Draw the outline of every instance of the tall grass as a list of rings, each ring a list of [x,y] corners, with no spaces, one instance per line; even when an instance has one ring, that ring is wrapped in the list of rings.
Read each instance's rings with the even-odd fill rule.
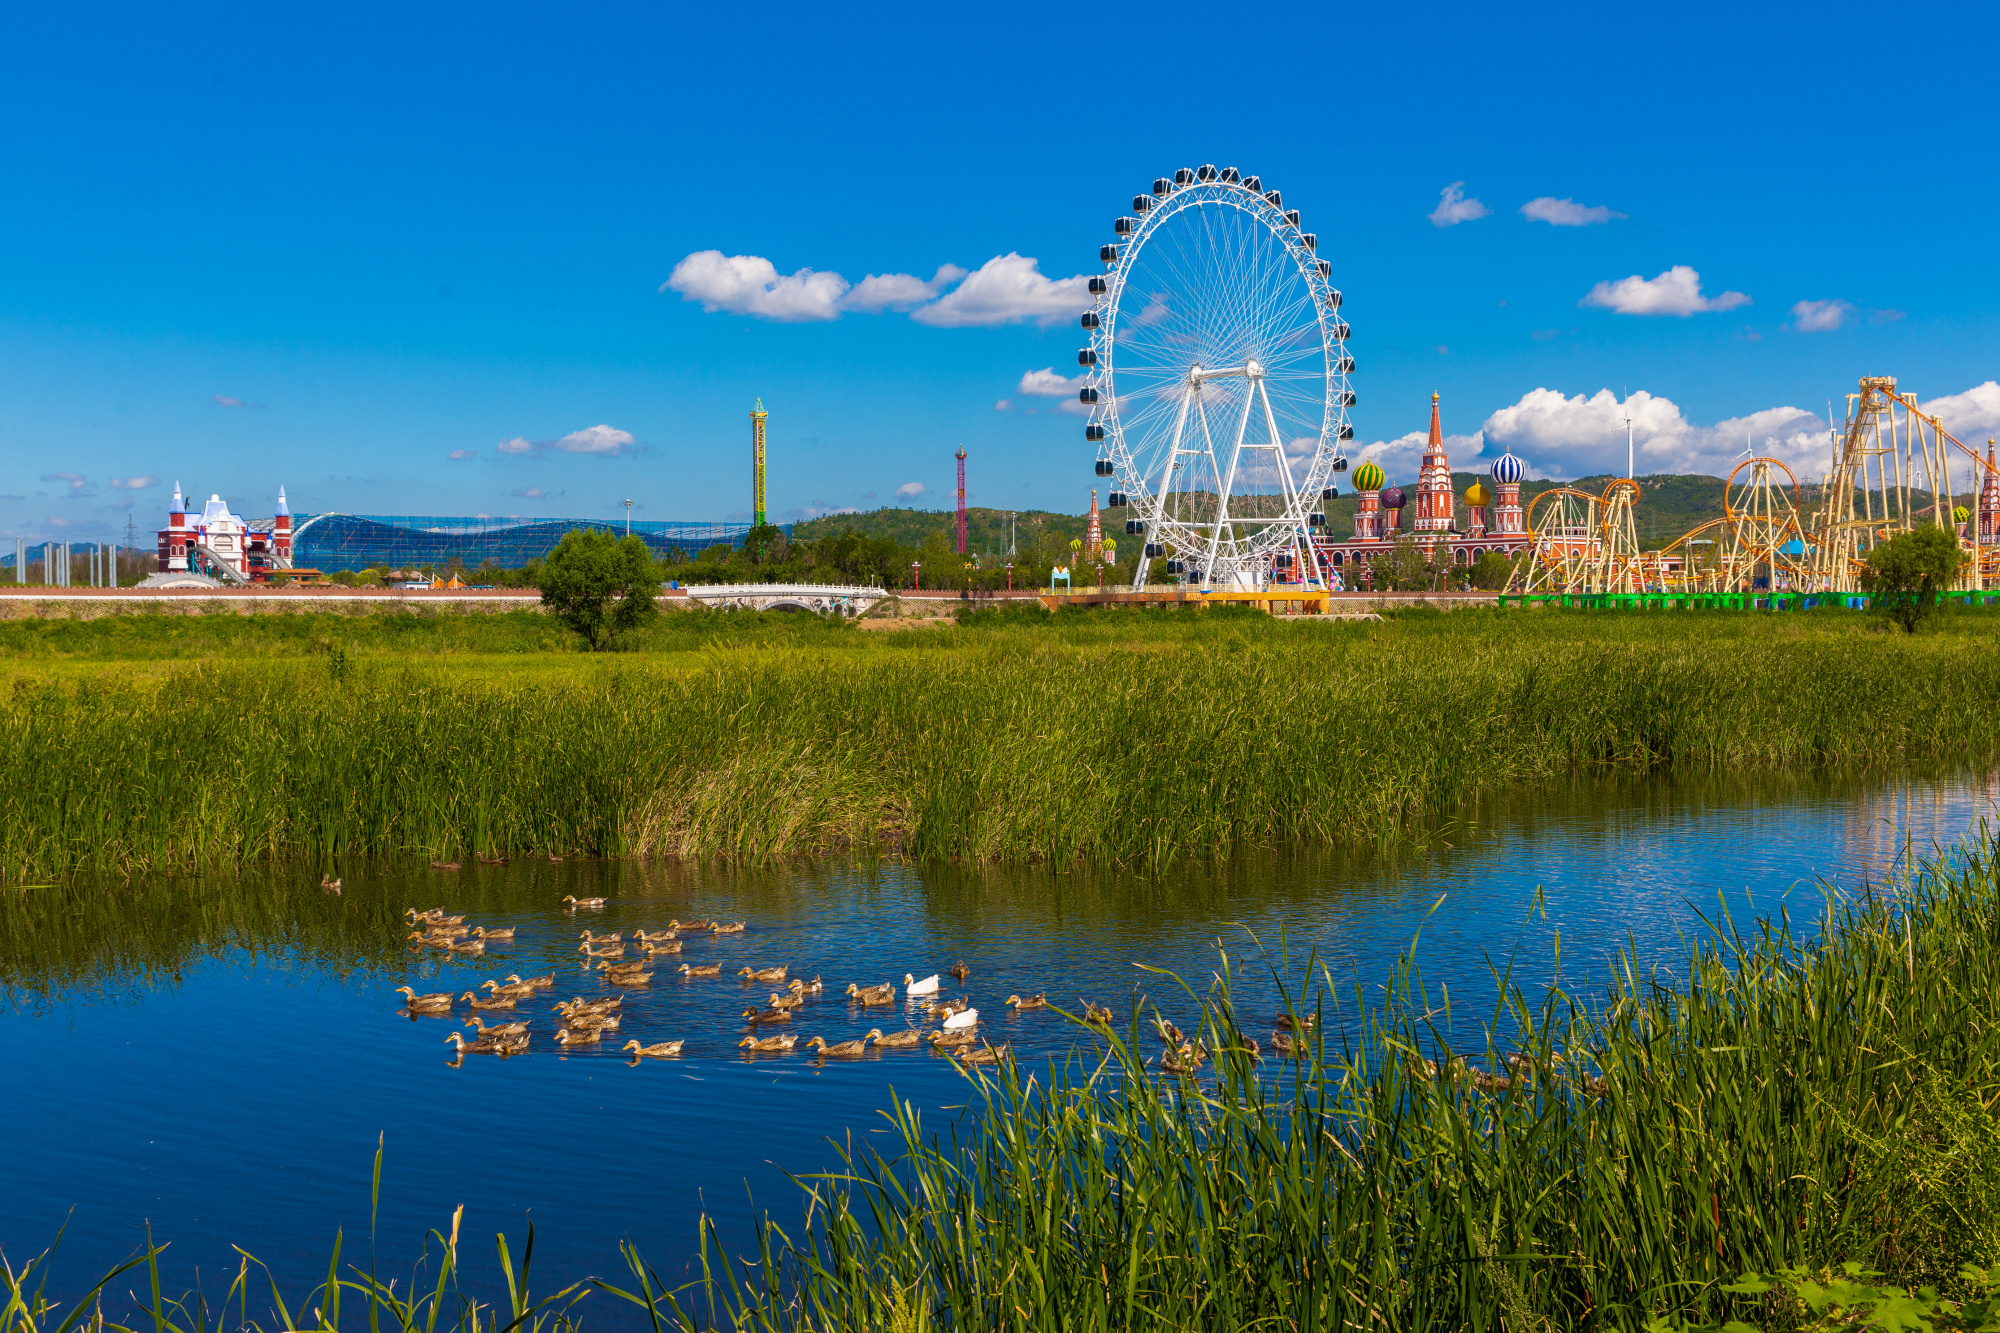
[[[140,680],[70,682],[20,677],[0,707],[0,875],[29,882],[79,869],[208,864],[302,856],[326,863],[379,854],[555,851],[767,859],[817,852],[895,847],[914,857],[1158,863],[1256,845],[1377,842],[1479,815],[1485,795],[1519,785],[1603,773],[1803,771],[1983,761],[2000,747],[2000,659],[1988,635],[1664,634],[1622,629],[1536,633],[1505,622],[1461,631],[1215,624],[1172,634],[1134,616],[1156,639],[1071,643],[1051,634],[944,631],[888,636],[913,647],[823,651],[794,644],[707,649],[669,669],[640,656],[551,678],[485,678],[403,657],[193,664]]]
[[[1740,931],[1725,922],[1673,986],[1628,969],[1608,996],[1506,991],[1482,1051],[1448,1051],[1438,1030],[1445,1000],[1425,992],[1413,951],[1351,1042],[1311,1041],[1292,1059],[1251,1057],[1245,1037],[1268,1038],[1270,1022],[1231,1005],[1226,966],[1203,1000],[1201,1036],[1216,1058],[1198,1079],[1163,1075],[1149,1058],[1160,1046],[1142,1024],[1087,1039],[1088,1052],[1043,1076],[1009,1066],[978,1079],[973,1120],[944,1136],[905,1101],[890,1116],[900,1146],[888,1157],[852,1154],[846,1172],[803,1180],[810,1206],[798,1228],[767,1223],[762,1248],[742,1261],[710,1227],[704,1243],[708,1284],[658,1304],[673,1323],[744,1330],[939,1328],[996,1330],[1487,1329],[1633,1328],[1660,1311],[1707,1320],[1782,1313],[1723,1286],[1745,1273],[1859,1260],[1905,1283],[1949,1285],[1964,1264],[2000,1260],[2000,1131],[1989,1108],[2000,1089],[2000,869],[1991,840],[1886,894],[1870,892],[1836,906],[1809,942],[1780,920]],[[1293,995],[1287,1013],[1319,1012],[1329,1000],[1326,979]]]

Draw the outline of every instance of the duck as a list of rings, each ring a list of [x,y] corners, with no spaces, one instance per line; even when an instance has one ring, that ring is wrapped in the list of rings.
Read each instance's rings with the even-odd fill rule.
[[[465,917],[461,915],[447,915],[444,908],[438,907],[422,911],[412,908],[405,908],[406,915],[410,916],[413,924],[423,923],[435,926],[454,926],[463,924]]]
[[[804,1003],[804,996],[797,992],[788,992],[784,994],[772,993],[769,998],[770,1007],[774,1009],[782,1009],[788,1011],[794,1011],[802,1007]]]
[[[467,991],[459,998],[468,1002],[473,1010],[511,1010],[515,1008],[518,997],[498,995],[486,1000],[480,999],[474,991]]]
[[[669,932],[690,931],[712,929],[717,923],[710,921],[695,921],[683,922],[677,919],[671,919],[668,925]]]
[[[566,895],[562,900],[567,906],[569,910],[586,909],[599,909],[604,907],[608,900],[604,898],[578,898],[573,895]]]
[[[963,1011],[969,1007],[969,1001],[965,996],[954,1000],[931,1000],[923,1006],[926,1012],[946,1018]]]
[[[515,983],[504,985],[490,979],[481,983],[480,989],[492,988],[495,997],[509,997],[517,1000],[531,996],[537,988],[525,983]]]
[[[664,940],[657,938],[644,941],[638,945],[648,957],[657,954],[680,954],[683,950],[683,944],[677,940]]]
[[[1309,1032],[1315,1027],[1316,1019],[1311,1015],[1296,1016],[1288,1011],[1279,1015],[1274,1020],[1274,1025],[1277,1029],[1287,1031]]]
[[[968,1029],[956,1031],[940,1031],[929,1034],[927,1040],[932,1047],[937,1048],[970,1046],[977,1038],[974,1032]]]
[[[1191,1045],[1182,1044],[1176,1051],[1163,1051],[1157,1060],[1163,1072],[1187,1075],[1197,1074],[1208,1053],[1202,1044]]]
[[[493,865],[503,865],[508,864],[509,859],[506,855],[494,856],[477,855],[476,859],[482,864]]]
[[[950,974],[961,983],[970,975],[972,969],[961,959],[954,964],[949,970]]]
[[[650,1045],[642,1045],[636,1040],[629,1040],[622,1049],[631,1052],[635,1063],[639,1058],[670,1058],[680,1056],[684,1044],[684,1039]]]
[[[622,1008],[623,998],[615,996],[587,999],[580,997],[566,1003],[559,1002],[553,1007],[562,1012],[607,1012]]]
[[[1010,1056],[1010,1048],[1007,1044],[997,1047],[987,1044],[977,1048],[968,1046],[954,1049],[948,1052],[954,1060],[966,1065],[997,1065]]]
[[[482,1016],[476,1014],[471,1018],[464,1021],[464,1026],[475,1028],[481,1037],[507,1038],[520,1035],[527,1031],[528,1023],[520,1020],[488,1027]]]
[[[577,1045],[598,1044],[602,1038],[602,1031],[594,1028],[584,1029],[568,1028],[558,1032],[554,1040],[560,1045],[565,1047]]]
[[[822,979],[817,976],[809,983],[795,978],[791,984],[792,988],[796,993],[816,995],[823,993],[825,988]]]
[[[759,1011],[753,1007],[744,1009],[742,1013],[743,1018],[754,1026],[769,1023],[788,1022],[792,1016],[788,1010],[775,1008]]]
[[[1164,1044],[1172,1046],[1186,1046],[1186,1039],[1184,1035],[1172,1021],[1156,1015],[1154,1022],[1156,1032]]]
[[[453,1031],[445,1040],[447,1044],[454,1045],[459,1056],[469,1053],[499,1053],[506,1044],[500,1037],[483,1037],[471,1043],[464,1042],[462,1034]]]
[[[440,917],[444,915],[445,909],[441,907],[429,909],[417,909],[413,907],[406,907],[403,914],[414,923],[420,920],[426,920],[435,916]]]
[[[337,895],[341,893],[342,881],[332,877],[328,874],[323,874],[319,887],[324,891]]]
[[[430,862],[431,869],[442,871],[456,871],[460,869],[460,862],[436,860]]]
[[[1512,1081],[1509,1077],[1497,1076],[1477,1068],[1469,1068],[1465,1076],[1476,1090],[1487,1093],[1506,1092],[1511,1089]]]
[[[550,863],[561,863],[565,858],[557,853],[551,852],[546,854]]]
[[[577,947],[577,951],[585,953],[592,960],[615,958],[622,958],[626,951],[626,946],[622,943],[614,946],[602,947],[597,947],[587,943],[580,943]]]
[[[894,1034],[886,1035],[878,1028],[869,1031],[865,1038],[877,1046],[887,1048],[901,1048],[918,1046],[923,1041],[924,1035],[921,1031],[911,1028]]]
[[[414,1011],[447,1011],[454,1005],[454,997],[449,993],[436,993],[420,995],[407,986],[396,988],[396,992],[405,994],[407,1007]]]
[[[510,974],[507,980],[510,985],[525,985],[537,989],[553,989],[555,982],[555,978],[553,974],[532,978],[523,979],[517,974]]]
[[[704,977],[719,977],[721,969],[721,964],[701,966],[693,966],[684,963],[679,966],[679,970],[685,978]]]
[[[453,942],[448,946],[451,952],[462,955],[473,956],[483,955],[486,946],[483,940],[474,940]]]
[[[921,980],[916,979],[912,974],[906,973],[904,985],[906,996],[935,995],[939,988],[940,977],[935,974]]]
[[[670,930],[649,932],[641,929],[633,932],[633,941],[643,944],[649,942],[672,941],[677,938],[676,931]]]
[[[891,983],[873,987],[862,987],[851,983],[845,993],[863,1006],[893,1004],[895,1000],[895,986]]]
[[[622,941],[622,932],[612,932],[598,935],[586,930],[580,933],[580,937],[584,942],[595,945],[618,943]]]
[[[738,1043],[738,1047],[758,1052],[767,1052],[788,1051],[793,1048],[797,1040],[794,1034],[788,1033],[765,1038],[746,1036]]]
[[[510,942],[515,938],[517,928],[513,927],[488,929],[484,927],[478,927],[473,930],[473,935],[483,941],[490,940],[506,941]]]
[[[945,1019],[942,1026],[947,1030],[958,1029],[969,1029],[975,1026],[979,1020],[978,1009],[969,1007],[949,1014]]]
[[[1272,1035],[1272,1042],[1274,1050],[1281,1055],[1291,1055],[1298,1051],[1300,1044],[1290,1033],[1282,1031],[1275,1031]]]
[[[806,1042],[807,1047],[815,1049],[819,1058],[855,1058],[865,1055],[868,1042],[866,1038],[829,1045],[820,1037],[814,1036]]]
[[[710,922],[709,927],[712,933],[717,934],[743,933],[747,928],[747,921],[738,921],[733,923],[726,924],[717,922]]]
[[[631,971],[615,970],[606,972],[603,979],[607,984],[626,987],[648,987],[655,973],[649,971]]]
[[[759,983],[776,983],[785,981],[788,971],[788,965],[773,968],[753,969],[747,966],[741,969],[737,975]]]
[[[581,1013],[569,1016],[566,1020],[567,1027],[574,1030],[615,1030],[621,1026],[622,1018],[617,1015],[597,1013]]]
[[[412,931],[405,937],[412,942],[411,947],[413,951],[427,948],[441,950],[448,950],[453,942],[452,936],[448,934],[428,934]]]
[[[1079,1004],[1083,1007],[1086,1023],[1108,1026],[1115,1020],[1113,1012],[1109,1007],[1099,1006],[1090,1000],[1079,997]]]
[[[1022,997],[1018,995],[1010,995],[1007,1001],[1007,1006],[1015,1008],[1017,1012],[1038,1009],[1043,1009],[1047,1007],[1046,993],[1039,993],[1031,997]]]

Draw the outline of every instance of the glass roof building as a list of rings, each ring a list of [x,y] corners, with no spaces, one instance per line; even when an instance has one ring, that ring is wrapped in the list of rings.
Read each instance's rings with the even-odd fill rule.
[[[607,530],[623,536],[626,521],[508,517],[385,516],[330,513],[299,517],[293,530],[293,564],[297,567],[332,571],[443,565],[455,558],[469,569],[485,563],[510,569],[545,556],[566,532],[577,529]],[[629,530],[662,557],[688,559],[717,544],[739,546],[752,527],[747,523],[633,521]]]

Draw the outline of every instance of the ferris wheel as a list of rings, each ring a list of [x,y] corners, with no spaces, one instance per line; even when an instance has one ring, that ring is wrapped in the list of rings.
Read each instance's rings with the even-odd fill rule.
[[[1346,411],[1355,404],[1341,293],[1331,286],[1332,265],[1317,256],[1317,237],[1256,177],[1206,165],[1157,179],[1112,226],[1117,239],[1099,252],[1107,272],[1088,283],[1096,302],[1080,319],[1091,341],[1078,355],[1086,376],[1078,397],[1089,412],[1085,438],[1098,449],[1097,474],[1116,479],[1108,505],[1127,510],[1126,534],[1144,539],[1133,585],[1144,585],[1152,560],[1164,559],[1166,574],[1223,586],[1255,587],[1277,578],[1323,579],[1311,537],[1326,522],[1322,507],[1347,464],[1341,445],[1354,436]]]

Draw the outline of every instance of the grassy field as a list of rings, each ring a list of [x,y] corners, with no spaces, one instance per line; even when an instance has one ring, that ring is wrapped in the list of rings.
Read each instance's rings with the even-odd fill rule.
[[[1146,864],[1258,845],[1379,842],[1440,833],[1516,785],[1611,772],[1797,771],[1984,762],[2000,747],[2000,618],[1963,612],[1921,636],[1887,634],[1865,613],[1430,614],[1377,623],[1277,623],[1255,614],[985,612],[948,629],[878,635],[798,616],[698,612],[668,617],[616,655],[571,652],[542,616],[135,618],[0,625],[0,873],[17,882],[92,870],[306,857],[330,865],[379,854],[574,853],[772,858],[825,852]]]

